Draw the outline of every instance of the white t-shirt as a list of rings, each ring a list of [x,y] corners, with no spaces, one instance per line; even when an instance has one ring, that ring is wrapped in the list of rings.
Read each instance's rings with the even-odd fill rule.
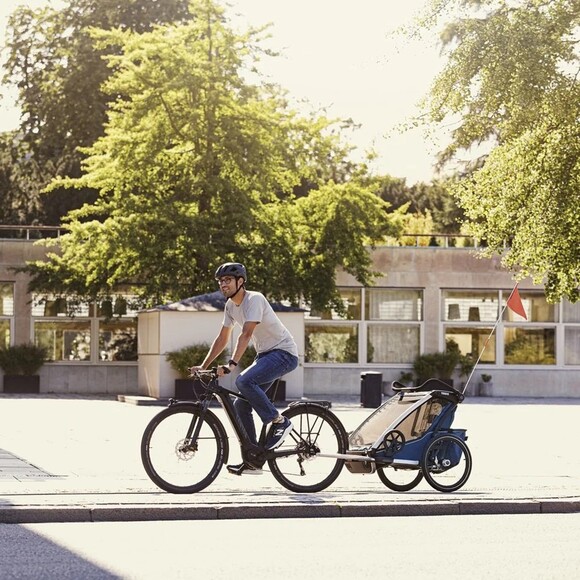
[[[257,353],[261,353],[276,349],[284,350],[298,357],[297,346],[292,336],[288,330],[282,323],[263,294],[253,291],[246,291],[243,301],[239,306],[229,299],[225,305],[223,326],[230,328],[236,323],[241,327],[247,322],[258,322],[251,338]]]

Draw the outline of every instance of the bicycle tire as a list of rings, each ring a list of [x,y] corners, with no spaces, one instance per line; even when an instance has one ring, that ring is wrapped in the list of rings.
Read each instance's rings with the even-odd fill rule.
[[[421,462],[421,468],[426,481],[435,489],[442,492],[453,492],[462,487],[467,481],[470,475],[472,467],[472,457],[466,443],[460,438],[451,434],[445,434],[435,438],[426,446]],[[448,458],[454,455],[458,458],[455,462]],[[444,464],[449,461],[449,466]]]
[[[204,489],[214,481],[227,459],[229,450],[227,436],[223,425],[213,412],[206,410],[198,439],[193,447],[186,440],[187,431],[194,420],[199,420],[201,409],[195,404],[175,404],[157,414],[148,424],[142,437],[141,446],[141,457],[144,468],[150,479],[160,488],[168,492],[178,494],[194,493]]]
[[[271,473],[280,484],[290,491],[301,493],[312,493],[325,489],[337,479],[344,465],[344,459],[320,457],[319,454],[345,454],[348,447],[347,435],[343,425],[333,413],[318,405],[298,405],[282,413],[292,421],[293,429],[280,447],[276,451],[282,453],[295,450],[296,452],[288,456],[281,456],[268,460]]]
[[[380,479],[385,486],[394,491],[400,492],[404,492],[412,490],[420,483],[423,478],[423,474],[421,470],[397,469],[397,468],[377,466],[377,473]],[[389,473],[394,472],[398,472],[406,482],[403,483],[394,480],[396,479],[387,475],[387,470]]]

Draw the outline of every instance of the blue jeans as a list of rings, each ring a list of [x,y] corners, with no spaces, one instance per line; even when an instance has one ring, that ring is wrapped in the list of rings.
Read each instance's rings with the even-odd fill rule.
[[[238,375],[235,384],[241,394],[248,400],[236,399],[234,405],[239,418],[251,442],[257,444],[256,432],[252,412],[253,408],[264,424],[270,423],[279,413],[266,394],[275,380],[292,371],[298,366],[298,358],[287,351],[276,349],[263,353],[259,353],[253,363]]]

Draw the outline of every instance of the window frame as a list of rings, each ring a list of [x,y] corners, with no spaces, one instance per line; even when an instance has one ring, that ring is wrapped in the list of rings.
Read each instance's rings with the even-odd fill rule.
[[[336,325],[356,325],[358,337],[358,354],[356,362],[325,362],[307,361],[305,352],[305,368],[336,366],[343,368],[354,367],[358,368],[362,366],[370,368],[379,367],[407,368],[414,361],[409,361],[393,363],[387,362],[368,362],[368,352],[369,326],[381,326],[385,328],[392,326],[398,327],[405,326],[416,328],[419,336],[419,352],[423,350],[424,332],[424,319],[425,289],[417,287],[400,287],[380,286],[370,287],[340,285],[337,289],[349,291],[356,290],[360,293],[360,319],[338,318],[325,319],[309,317],[309,305],[303,302],[301,306],[305,309],[304,325],[306,338],[307,332],[307,327],[319,324],[331,326]],[[398,320],[371,319],[367,318],[367,294],[374,290],[391,291],[399,293],[404,292],[416,292],[420,301],[419,320],[402,319]]]

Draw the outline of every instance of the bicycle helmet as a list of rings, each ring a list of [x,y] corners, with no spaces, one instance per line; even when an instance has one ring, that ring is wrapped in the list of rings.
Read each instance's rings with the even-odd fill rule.
[[[240,263],[228,262],[223,264],[218,267],[215,273],[215,279],[217,280],[222,277],[227,276],[231,276],[237,278],[242,277],[245,283],[247,280],[247,274],[246,269],[244,265]]]

